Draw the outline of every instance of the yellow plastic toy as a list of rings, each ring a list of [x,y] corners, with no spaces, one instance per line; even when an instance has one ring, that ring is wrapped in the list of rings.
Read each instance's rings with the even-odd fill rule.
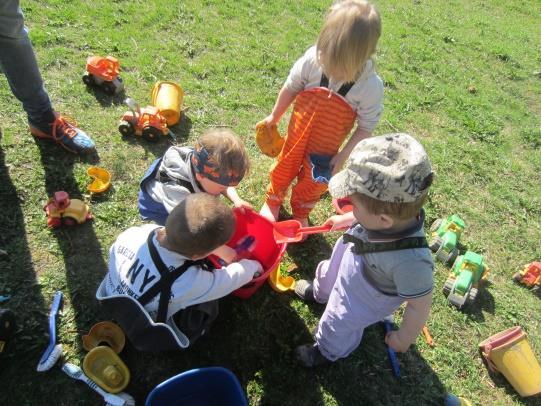
[[[269,283],[274,290],[281,293],[286,292],[289,290],[294,291],[296,282],[294,278],[290,276],[283,276],[280,271],[280,267],[276,267],[276,269],[270,274],[268,279]]]
[[[106,191],[110,186],[111,177],[110,173],[106,169],[95,166],[91,166],[87,171],[88,175],[94,179],[87,188],[89,192],[94,193],[101,193]]]
[[[44,207],[44,210],[47,216],[47,224],[49,228],[57,228],[62,225],[66,225],[70,226],[83,223],[93,218],[88,205],[84,202],[78,199],[70,199],[69,194],[64,191],[56,191]]]
[[[171,81],[159,81],[154,86],[151,92],[151,101],[153,106],[157,107],[161,115],[165,117],[168,126],[174,125],[179,122],[181,114],[181,109],[184,93],[180,85]]]
[[[82,336],[83,346],[86,351],[90,351],[104,343],[105,343],[117,354],[121,352],[125,344],[125,335],[121,328],[115,323],[108,321],[104,321],[95,324],[90,330],[88,334]]]
[[[285,142],[285,138],[281,136],[276,125],[272,125],[270,129],[263,123],[261,123],[256,126],[256,142],[263,154],[273,158],[279,155],[279,154],[282,149]]]
[[[541,394],[541,367],[538,362],[530,347],[525,333],[520,326],[516,326],[496,334],[490,337],[479,344],[482,354],[485,359],[490,370],[497,372],[501,372],[519,394],[524,397]]]
[[[102,388],[110,393],[119,393],[128,385],[130,378],[130,372],[124,363],[110,347],[104,346],[98,346],[91,350],[85,357],[83,363],[83,369],[86,375]]]

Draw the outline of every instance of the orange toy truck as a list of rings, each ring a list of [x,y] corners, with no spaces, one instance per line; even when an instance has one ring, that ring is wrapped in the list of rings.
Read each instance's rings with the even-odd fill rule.
[[[123,114],[118,128],[120,133],[124,136],[129,136],[134,135],[141,136],[148,141],[153,142],[157,142],[160,136],[169,134],[165,117],[159,113],[159,110],[153,106],[148,106],[142,109],[139,106],[132,98],[127,98],[125,102],[131,110]]]
[[[86,72],[82,78],[83,81],[86,85],[100,87],[108,94],[113,95],[122,91],[124,87],[123,82],[119,75],[120,69],[120,65],[118,60],[111,56],[104,57],[96,56],[92,56],[87,59]]]
[[[47,217],[47,224],[49,228],[57,228],[63,225],[71,226],[77,224],[81,224],[92,218],[88,205],[79,199],[70,199],[68,193],[64,191],[57,191],[52,198],[50,198],[44,207]]]
[[[519,283],[521,283],[531,288],[541,296],[541,262],[536,261],[526,265],[522,271],[516,272],[513,276],[513,280]]]

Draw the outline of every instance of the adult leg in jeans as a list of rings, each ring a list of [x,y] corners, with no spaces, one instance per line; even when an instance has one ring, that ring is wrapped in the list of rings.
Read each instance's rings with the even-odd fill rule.
[[[88,135],[54,111],[47,93],[44,88],[41,76],[27,30],[24,25],[24,18],[18,0],[1,0],[0,5],[0,66],[5,74],[13,94],[21,101],[27,114],[31,133],[38,138],[52,140],[72,153],[86,153],[94,150],[94,143]]]

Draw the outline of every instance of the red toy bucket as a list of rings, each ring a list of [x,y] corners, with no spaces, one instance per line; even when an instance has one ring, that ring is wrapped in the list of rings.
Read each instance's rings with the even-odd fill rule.
[[[273,230],[273,224],[265,218],[252,210],[245,210],[244,214],[238,209],[234,209],[236,220],[236,229],[233,236],[227,245],[231,247],[235,247],[237,242],[242,238],[248,236],[254,236],[256,243],[253,250],[250,253],[250,259],[258,260],[262,264],[264,271],[260,276],[233,292],[235,296],[246,299],[253,295],[267,279],[272,271],[277,268],[284,254],[287,244],[277,244],[274,239]],[[219,264],[216,256],[212,255],[208,259],[218,268],[222,268]]]
[[[351,211],[353,210],[353,206],[351,201],[350,199],[346,197],[347,198],[333,199],[332,198],[332,203],[337,214],[341,215]]]

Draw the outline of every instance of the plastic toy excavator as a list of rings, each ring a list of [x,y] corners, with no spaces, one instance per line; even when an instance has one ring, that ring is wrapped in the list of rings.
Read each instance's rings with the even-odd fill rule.
[[[124,87],[123,82],[119,75],[120,69],[120,65],[118,60],[111,56],[104,57],[96,56],[92,56],[87,59],[86,72],[82,78],[83,81],[86,85],[100,87],[108,94],[113,95],[122,91]]]
[[[124,136],[132,136],[134,135],[141,136],[146,140],[150,142],[157,142],[162,135],[168,135],[170,131],[167,127],[167,123],[165,117],[159,113],[158,107],[148,106],[142,109],[139,106],[132,98],[127,98],[125,101],[126,105],[130,108],[130,111],[125,113],[122,117],[118,128],[120,133]]]
[[[483,257],[475,252],[468,251],[463,255],[458,257],[455,262],[443,287],[443,292],[450,303],[460,310],[465,303],[473,304],[477,296],[479,284],[487,277],[489,270],[487,266],[483,263]]]
[[[429,247],[436,254],[436,258],[447,264],[451,264],[456,258],[459,252],[458,245],[460,237],[465,227],[464,221],[457,215],[453,215],[443,219],[438,219],[430,226],[431,236]]]
[[[541,262],[536,261],[529,264],[525,265],[523,271],[517,272],[513,275],[513,280],[526,286],[530,288],[535,292],[541,297]]]

